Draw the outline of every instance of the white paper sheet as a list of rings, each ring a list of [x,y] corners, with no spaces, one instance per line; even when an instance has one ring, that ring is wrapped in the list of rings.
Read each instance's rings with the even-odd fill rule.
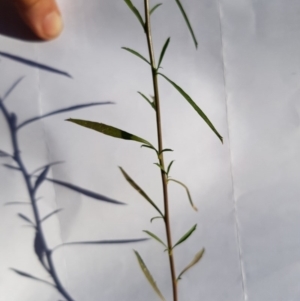
[[[153,17],[153,31],[156,53],[160,50],[167,37],[172,39],[163,63],[163,72],[186,90],[209,117],[224,138],[223,145],[187,102],[163,79],[158,80],[161,88],[164,145],[176,151],[166,154],[167,160],[176,160],[172,168],[173,176],[187,184],[199,212],[191,210],[184,189],[170,182],[171,214],[174,242],[197,222],[198,226],[194,235],[175,251],[176,267],[178,273],[203,246],[206,251],[202,261],[187,273],[179,283],[180,300],[233,301],[299,300],[300,252],[299,160],[300,156],[299,119],[300,39],[299,1],[227,0],[183,1],[199,41],[199,46],[196,50],[175,1],[167,0]],[[102,105],[48,117],[32,123],[18,131],[21,154],[29,171],[54,161],[65,161],[51,168],[49,177],[76,185],[126,203],[125,207],[98,201],[50,182],[43,183],[38,195],[43,197],[38,203],[42,217],[58,207],[65,209],[43,224],[48,244],[52,247],[63,242],[137,238],[146,237],[142,230],[148,229],[165,239],[162,221],[148,222],[156,213],[126,181],[117,167],[122,166],[162,208],[162,198],[159,174],[153,153],[136,143],[114,139],[63,121],[69,117],[92,120],[109,124],[155,142],[156,136],[154,112],[135,91],[152,94],[150,70],[145,63],[120,48],[125,45],[147,55],[145,36],[137,21],[123,1],[61,0],[60,4],[65,22],[64,33],[56,40],[44,43],[27,40],[29,36],[2,23],[0,39],[0,96],[20,77],[24,77],[5,102],[6,108],[17,115],[19,122],[62,108],[84,103],[113,101],[115,105]],[[56,250],[54,261],[64,287],[76,301],[111,300],[158,300],[142,273],[131,249],[136,249],[142,256],[167,300],[171,300],[170,278],[166,253],[154,240],[126,245],[66,246]],[[31,206],[3,206],[8,202],[25,202],[29,200],[28,192],[18,171],[0,165],[0,301],[64,300],[54,288],[13,273],[11,267],[51,281],[39,263],[33,248],[34,232],[16,214],[21,213],[32,218]],[[67,72],[72,78],[17,62],[2,54],[14,55]],[[0,149],[11,153],[11,139],[5,118],[0,114]],[[14,164],[10,158],[0,158],[2,164]],[[142,8],[142,1],[135,1],[138,8]]]

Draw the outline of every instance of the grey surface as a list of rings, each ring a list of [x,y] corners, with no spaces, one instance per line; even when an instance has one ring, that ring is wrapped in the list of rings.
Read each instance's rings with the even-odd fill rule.
[[[170,187],[173,236],[175,240],[197,222],[198,228],[193,237],[175,251],[177,271],[181,270],[203,246],[207,251],[199,265],[187,273],[179,284],[180,300],[235,301],[291,301],[300,299],[300,235],[299,182],[300,178],[299,103],[299,63],[300,2],[277,0],[183,1],[199,40],[197,52],[174,1],[168,0],[153,18],[155,49],[159,51],[166,38],[171,35],[171,43],[163,64],[164,72],[184,88],[211,119],[224,138],[223,146],[188,104],[164,81],[160,79],[165,146],[175,150],[167,159],[176,159],[172,175],[188,184],[199,212],[192,211],[181,188],[174,185]],[[41,210],[48,213],[51,208],[64,207],[65,211],[47,223],[45,229],[50,246],[65,241],[141,237],[143,229],[148,229],[164,237],[164,228],[159,220],[150,225],[149,220],[155,213],[124,180],[117,167],[121,165],[162,206],[162,200],[159,175],[151,151],[140,149],[138,144],[113,139],[64,122],[69,117],[94,120],[116,126],[152,141],[156,140],[153,110],[137,95],[136,90],[151,94],[150,71],[147,65],[119,48],[125,45],[147,54],[143,32],[123,1],[65,1],[60,1],[65,21],[65,30],[60,38],[49,43],[27,42],[0,35],[0,50],[41,62],[69,72],[73,79],[57,76],[1,58],[0,69],[0,95],[20,76],[27,75],[8,100],[10,109],[18,112],[20,120],[62,107],[84,102],[113,100],[116,105],[86,109],[49,118],[24,128],[20,134],[23,154],[30,169],[51,161],[66,160],[65,164],[53,167],[51,171],[53,176],[126,202],[128,206],[120,207],[98,202],[49,184],[42,186]],[[55,257],[63,282],[76,300],[157,300],[136,263],[132,249],[138,249],[167,299],[171,300],[169,274],[165,254],[155,241],[127,246],[83,246],[61,249]],[[33,232],[22,224],[15,214],[21,211],[31,214],[30,208],[0,207],[0,300],[11,301],[56,300],[60,298],[51,288],[18,276],[8,269],[13,267],[39,275],[44,275],[33,252]],[[0,202],[25,200],[27,196],[22,180],[16,172],[0,167]],[[1,149],[10,150],[8,133],[4,121],[0,115]]]

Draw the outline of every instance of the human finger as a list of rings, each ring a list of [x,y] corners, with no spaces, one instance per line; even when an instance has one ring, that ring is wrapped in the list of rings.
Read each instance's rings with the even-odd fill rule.
[[[25,22],[32,30],[36,35],[42,39],[47,40],[52,39],[56,37],[61,33],[63,26],[62,18],[58,7],[55,0],[13,0],[16,7],[20,15]]]

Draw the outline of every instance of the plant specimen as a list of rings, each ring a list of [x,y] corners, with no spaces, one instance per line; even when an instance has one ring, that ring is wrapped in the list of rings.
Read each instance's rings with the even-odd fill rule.
[[[40,198],[38,195],[39,189],[43,183],[47,181],[84,195],[96,200],[118,205],[122,205],[123,203],[100,194],[63,181],[47,177],[52,166],[62,162],[53,162],[40,167],[31,172],[29,172],[22,155],[18,137],[23,127],[47,117],[62,113],[94,106],[109,104],[111,102],[100,102],[81,104],[56,110],[43,115],[34,117],[20,123],[18,120],[16,113],[9,111],[5,102],[13,91],[23,78],[19,78],[11,87],[0,99],[0,109],[8,128],[12,147],[10,152],[8,151],[0,150],[0,157],[5,158],[13,162],[15,164],[2,164],[7,168],[20,172],[24,180],[29,198],[30,202],[9,202],[4,205],[24,205],[31,206],[33,213],[33,218],[29,217],[22,213],[17,214],[19,218],[26,222],[28,226],[32,227],[35,232],[33,244],[33,248],[39,262],[50,277],[51,281],[45,280],[14,268],[10,269],[21,276],[49,285],[58,291],[65,300],[70,301],[76,301],[63,285],[58,275],[56,265],[53,256],[54,252],[59,248],[74,245],[91,245],[114,244],[131,243],[146,240],[144,239],[103,240],[93,241],[87,241],[69,242],[63,243],[52,248],[48,246],[46,235],[43,229],[43,224],[50,218],[59,213],[62,209],[59,208],[41,217],[38,203]],[[36,67],[42,70],[70,77],[68,73],[22,58],[2,52],[0,52],[1,56],[23,63],[27,65]]]
[[[161,210],[142,188],[132,179],[124,169],[120,167],[121,172],[130,185],[154,207],[159,215],[152,218],[151,222],[156,219],[162,219],[164,223],[165,227],[167,241],[165,242],[155,234],[149,231],[143,231],[157,241],[163,246],[168,255],[172,284],[173,300],[178,301],[177,283],[185,272],[201,260],[205,249],[201,249],[183,271],[177,275],[175,270],[174,257],[174,248],[181,244],[191,236],[196,229],[197,224],[193,226],[173,245],[171,233],[168,192],[168,183],[172,181],[182,186],[186,190],[188,198],[193,209],[197,210],[192,201],[190,193],[186,185],[179,181],[170,177],[171,167],[175,161],[165,164],[164,157],[164,153],[173,151],[172,150],[163,148],[162,125],[158,80],[159,76],[171,84],[194,109],[221,141],[223,144],[223,139],[209,119],[188,94],[177,84],[164,74],[160,72],[162,62],[170,42],[170,38],[168,38],[162,48],[157,65],[155,59],[150,19],[155,10],[162,5],[161,3],[157,4],[150,8],[150,0],[144,0],[144,9],[145,17],[143,18],[138,10],[130,0],[124,0],[138,20],[144,31],[147,43],[149,55],[149,59],[132,49],[124,46],[123,49],[140,58],[150,66],[153,86],[153,96],[150,100],[145,94],[138,92],[151,106],[154,110],[156,115],[157,135],[158,145],[156,148],[153,144],[142,138],[117,128],[101,123],[91,121],[76,119],[67,119],[74,123],[97,131],[110,136],[117,138],[135,141],[141,143],[143,147],[148,148],[154,151],[157,157],[157,163],[154,163],[158,166],[161,176],[161,181],[163,190],[164,210]],[[142,258],[136,250],[135,252],[138,262],[144,274],[154,290],[160,298],[164,301],[165,299],[154,280]],[[176,1],[192,35],[196,48],[197,46],[197,41],[187,16],[180,1]]]

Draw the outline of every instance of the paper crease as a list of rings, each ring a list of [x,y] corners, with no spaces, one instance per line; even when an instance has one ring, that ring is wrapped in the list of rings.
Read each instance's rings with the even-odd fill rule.
[[[37,69],[37,76],[38,102],[39,114],[40,116],[44,114],[43,108],[42,105],[42,93],[41,82],[40,69]],[[49,144],[47,139],[47,135],[43,121],[44,120],[40,120],[43,133],[44,141],[46,148],[47,153],[46,155],[48,163],[49,165],[51,162],[50,149]],[[66,262],[65,257],[63,257],[65,276],[66,285],[64,286],[68,287],[68,277],[67,266]],[[54,193],[54,199],[56,206],[57,207],[54,209],[58,209],[58,206],[56,189],[55,184],[51,183]],[[35,45],[36,54],[37,58],[37,62],[41,64],[43,63],[40,59],[40,54],[38,45]],[[59,231],[61,243],[62,242],[63,243],[61,228],[61,223],[59,218],[58,216],[58,220],[60,232]],[[50,169],[53,174],[53,169],[51,166]]]
[[[243,254],[241,245],[240,234],[240,229],[238,217],[237,206],[237,198],[235,192],[234,178],[233,169],[233,157],[231,148],[230,131],[230,119],[229,112],[228,108],[229,108],[228,100],[229,98],[227,88],[227,72],[225,58],[224,43],[224,39],[222,22],[222,18],[223,18],[221,5],[220,1],[217,0],[220,31],[221,52],[222,66],[223,76],[224,88],[225,100],[225,104],[227,123],[228,142],[228,146],[230,166],[231,181],[232,185],[232,190],[234,206],[235,228],[236,232],[236,236],[238,251],[241,274],[242,280],[242,288],[244,299],[244,301],[248,299],[246,288],[246,280],[244,267],[243,260]]]

